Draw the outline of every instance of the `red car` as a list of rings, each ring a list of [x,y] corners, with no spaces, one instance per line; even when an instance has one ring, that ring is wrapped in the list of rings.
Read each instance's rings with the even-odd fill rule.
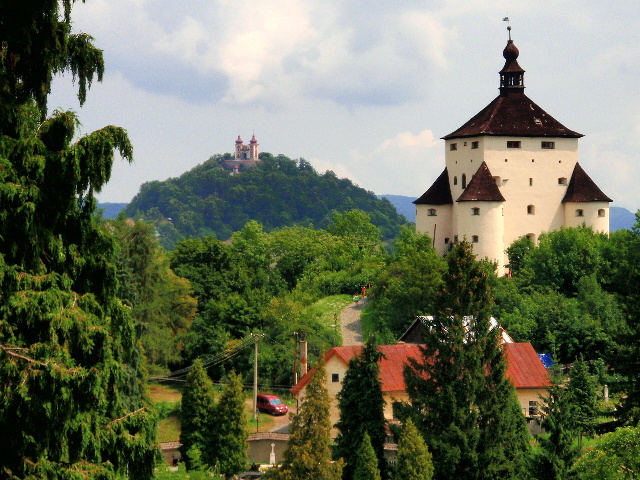
[[[257,394],[257,407],[258,411],[268,413],[274,415],[285,415],[288,411],[288,407],[282,402],[278,396],[267,394]]]

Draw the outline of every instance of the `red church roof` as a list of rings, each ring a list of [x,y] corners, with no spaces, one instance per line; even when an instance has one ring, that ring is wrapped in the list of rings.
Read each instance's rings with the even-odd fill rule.
[[[510,343],[505,344],[508,366],[506,374],[516,388],[545,388],[550,384],[547,371],[530,343]],[[404,392],[406,388],[403,372],[409,358],[420,359],[422,345],[414,344],[379,345],[380,350],[384,355],[380,362],[380,377],[383,393]],[[337,356],[346,364],[362,350],[361,346],[333,347],[324,357],[325,365],[330,358]],[[292,395],[297,395],[308,383],[315,369],[312,369],[303,376],[298,383],[291,390]]]

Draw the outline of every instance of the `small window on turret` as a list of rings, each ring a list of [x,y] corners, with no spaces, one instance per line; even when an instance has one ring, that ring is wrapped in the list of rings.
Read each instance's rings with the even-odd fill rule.
[[[472,215],[480,215],[480,208],[476,207],[472,208]]]
[[[561,185],[567,185],[567,178],[565,177],[560,177],[562,178],[558,178],[558,184]]]
[[[451,143],[450,146],[450,151],[456,151],[457,149],[457,143]]]
[[[473,235],[472,238],[472,243],[477,243],[479,242],[479,238],[478,235]]]
[[[436,209],[432,208],[428,210],[428,216],[437,216],[436,211]]]
[[[521,148],[521,142],[519,141],[507,141],[507,148]]]
[[[605,209],[599,209],[598,212],[598,216],[601,217],[605,217]]]
[[[471,144],[471,148],[474,149],[480,148],[479,147],[479,141],[473,141]]]
[[[549,141],[542,141],[541,144],[541,148],[544,149],[555,149],[555,142]]]
[[[576,216],[581,217],[585,216],[584,215],[584,213],[583,209],[577,209],[576,212]]]
[[[535,206],[533,205],[528,205],[527,208],[527,213],[530,215],[534,215],[535,213]]]

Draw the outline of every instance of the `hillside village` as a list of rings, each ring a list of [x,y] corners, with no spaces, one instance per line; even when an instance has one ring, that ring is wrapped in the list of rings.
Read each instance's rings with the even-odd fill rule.
[[[567,128],[524,95],[524,74],[509,26],[497,99],[444,138],[445,169],[416,203],[416,225],[409,224],[388,202],[329,171],[321,175],[305,160],[259,152],[255,134],[246,145],[239,134],[232,154],[217,155],[178,178],[145,183],[132,203],[113,220],[100,216],[95,195],[108,182],[115,153],[132,162],[134,152],[126,130],[111,125],[80,137],[77,113],[57,110],[46,116],[53,73],[72,73],[81,105],[94,79],[102,80],[104,57],[89,35],[71,33],[71,1],[26,7],[17,3],[0,10],[2,108],[0,112],[0,383],[1,479],[120,480],[231,478],[362,480],[634,478],[640,476],[640,211],[632,228],[610,232],[610,199],[580,165],[577,132]],[[258,412],[258,398],[275,400],[273,415]]]

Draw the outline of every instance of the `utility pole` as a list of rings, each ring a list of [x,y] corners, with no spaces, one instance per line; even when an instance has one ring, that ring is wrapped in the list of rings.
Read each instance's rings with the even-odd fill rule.
[[[258,386],[258,344],[260,335],[256,334],[253,334],[254,338],[254,395],[253,402],[254,420],[258,418],[257,402]]]
[[[293,364],[293,386],[297,385],[298,381],[297,355],[298,351],[298,337],[299,333],[297,332],[293,332],[294,336],[294,346],[293,351],[294,355]]]

